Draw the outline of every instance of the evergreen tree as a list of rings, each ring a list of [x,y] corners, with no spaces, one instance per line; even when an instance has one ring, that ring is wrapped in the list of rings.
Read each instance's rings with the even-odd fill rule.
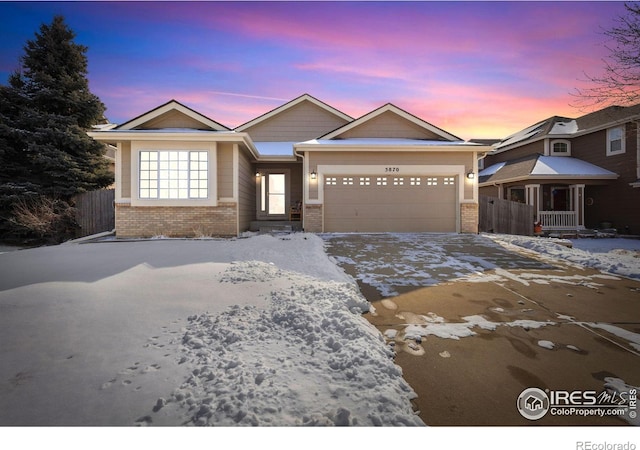
[[[10,225],[11,208],[20,201],[40,196],[67,201],[75,194],[108,186],[112,183],[113,177],[103,156],[104,147],[86,134],[88,129],[102,120],[105,108],[99,98],[90,92],[87,79],[88,65],[86,55],[87,47],[74,42],[75,34],[66,24],[63,16],[56,16],[50,25],[43,24],[33,40],[27,41],[19,70],[10,77],[8,86],[0,86],[0,216],[4,219],[2,229]]]

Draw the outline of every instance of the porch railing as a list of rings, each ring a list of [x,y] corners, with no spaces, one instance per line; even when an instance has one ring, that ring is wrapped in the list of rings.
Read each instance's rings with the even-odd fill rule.
[[[556,229],[577,229],[576,212],[574,211],[538,211],[538,220],[541,222],[543,229],[551,230]]]

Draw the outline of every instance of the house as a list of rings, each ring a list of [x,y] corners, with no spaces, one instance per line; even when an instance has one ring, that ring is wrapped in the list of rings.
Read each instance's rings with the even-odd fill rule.
[[[379,231],[478,232],[478,186],[476,180],[478,157],[491,150],[490,146],[467,142],[391,104],[387,104],[356,119],[309,95],[305,94],[233,130],[174,100],[112,128],[89,132],[94,139],[116,147],[116,234],[121,237],[164,235],[173,236],[191,236],[206,235],[235,236],[258,224],[299,222],[307,232],[375,232]]]
[[[638,131],[640,116],[640,105],[628,107],[612,106],[574,119],[554,116],[530,126],[500,141],[481,163],[479,182],[480,194],[527,203],[534,206],[535,221],[540,221],[544,230],[570,230],[615,228],[622,233],[640,234],[640,135]]]

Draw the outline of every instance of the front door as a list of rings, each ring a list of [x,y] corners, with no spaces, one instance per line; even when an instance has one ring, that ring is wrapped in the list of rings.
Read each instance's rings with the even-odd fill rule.
[[[288,192],[289,176],[288,171],[268,171],[261,174],[258,181],[257,215],[259,220],[282,220],[286,218],[288,213],[287,207],[288,203]]]
[[[551,211],[568,211],[572,210],[571,206],[570,191],[568,187],[552,187],[551,192]]]

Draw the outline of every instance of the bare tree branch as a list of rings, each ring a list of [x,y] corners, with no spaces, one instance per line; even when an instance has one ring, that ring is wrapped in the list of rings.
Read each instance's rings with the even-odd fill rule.
[[[573,94],[577,100],[575,106],[581,109],[593,109],[613,105],[628,106],[640,102],[640,4],[625,3],[626,14],[616,19],[617,25],[603,33],[612,41],[612,45],[605,46],[610,53],[609,57],[603,60],[604,66],[603,74],[598,76],[585,74],[586,80],[593,85],[584,89],[576,88]]]

